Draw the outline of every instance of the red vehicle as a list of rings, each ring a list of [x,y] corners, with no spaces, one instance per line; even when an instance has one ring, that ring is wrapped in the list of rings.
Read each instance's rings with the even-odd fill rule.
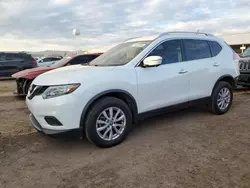
[[[59,68],[64,66],[80,64],[86,64],[88,63],[102,54],[100,53],[94,53],[90,54],[82,54],[76,55],[72,57],[66,57],[60,60],[55,62],[55,63],[48,67],[40,67],[29,69],[24,70],[16,73],[11,76],[16,79],[17,86],[17,90],[15,93],[15,94],[20,95],[27,95],[29,87],[33,80],[38,76],[48,71]]]

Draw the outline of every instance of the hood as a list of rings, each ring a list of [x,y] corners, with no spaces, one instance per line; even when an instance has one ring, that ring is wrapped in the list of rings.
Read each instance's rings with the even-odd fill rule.
[[[82,65],[71,65],[73,66],[68,66],[56,69],[45,73],[39,76],[35,79],[33,83],[37,85],[56,85],[74,83],[81,83],[86,80],[92,79],[105,74],[105,72],[113,71],[112,70],[116,67],[107,67],[109,66],[103,67],[99,66],[99,67],[94,66]]]
[[[250,62],[250,57],[241,57],[239,61],[242,62]]]
[[[16,73],[11,76],[14,78],[20,78],[33,79],[40,75],[41,74],[48,71],[53,69],[54,68],[46,67],[36,67],[38,68],[27,69]]]

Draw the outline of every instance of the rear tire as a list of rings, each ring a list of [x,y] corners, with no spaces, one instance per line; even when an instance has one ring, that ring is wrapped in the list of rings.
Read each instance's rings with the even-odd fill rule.
[[[221,82],[217,83],[213,91],[211,98],[211,109],[212,113],[217,114],[219,115],[224,114],[229,110],[232,104],[233,98],[232,86],[227,82],[223,81],[219,81]]]
[[[128,106],[125,102],[117,98],[113,97],[104,97],[98,101],[92,106],[87,115],[85,123],[85,133],[88,140],[92,143],[99,147],[104,148],[112,147],[121,143],[126,137],[131,127],[132,123],[132,115],[131,111]]]

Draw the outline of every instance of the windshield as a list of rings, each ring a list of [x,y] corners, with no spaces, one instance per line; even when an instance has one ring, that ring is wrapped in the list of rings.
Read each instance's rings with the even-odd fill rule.
[[[48,67],[54,68],[58,68],[62,66],[72,58],[73,57],[64,57],[63,59],[56,61],[51,65]]]
[[[102,55],[93,60],[89,65],[92,66],[117,66],[124,65],[128,63],[133,59],[150,44],[153,41],[138,41],[134,42],[129,42],[123,43],[111,49]]]
[[[241,56],[244,57],[250,57],[250,48],[249,46]]]

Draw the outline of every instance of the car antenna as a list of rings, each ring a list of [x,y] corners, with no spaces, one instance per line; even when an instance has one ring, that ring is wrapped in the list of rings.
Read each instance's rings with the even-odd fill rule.
[[[199,29],[198,29],[196,34],[200,33],[199,32]]]

